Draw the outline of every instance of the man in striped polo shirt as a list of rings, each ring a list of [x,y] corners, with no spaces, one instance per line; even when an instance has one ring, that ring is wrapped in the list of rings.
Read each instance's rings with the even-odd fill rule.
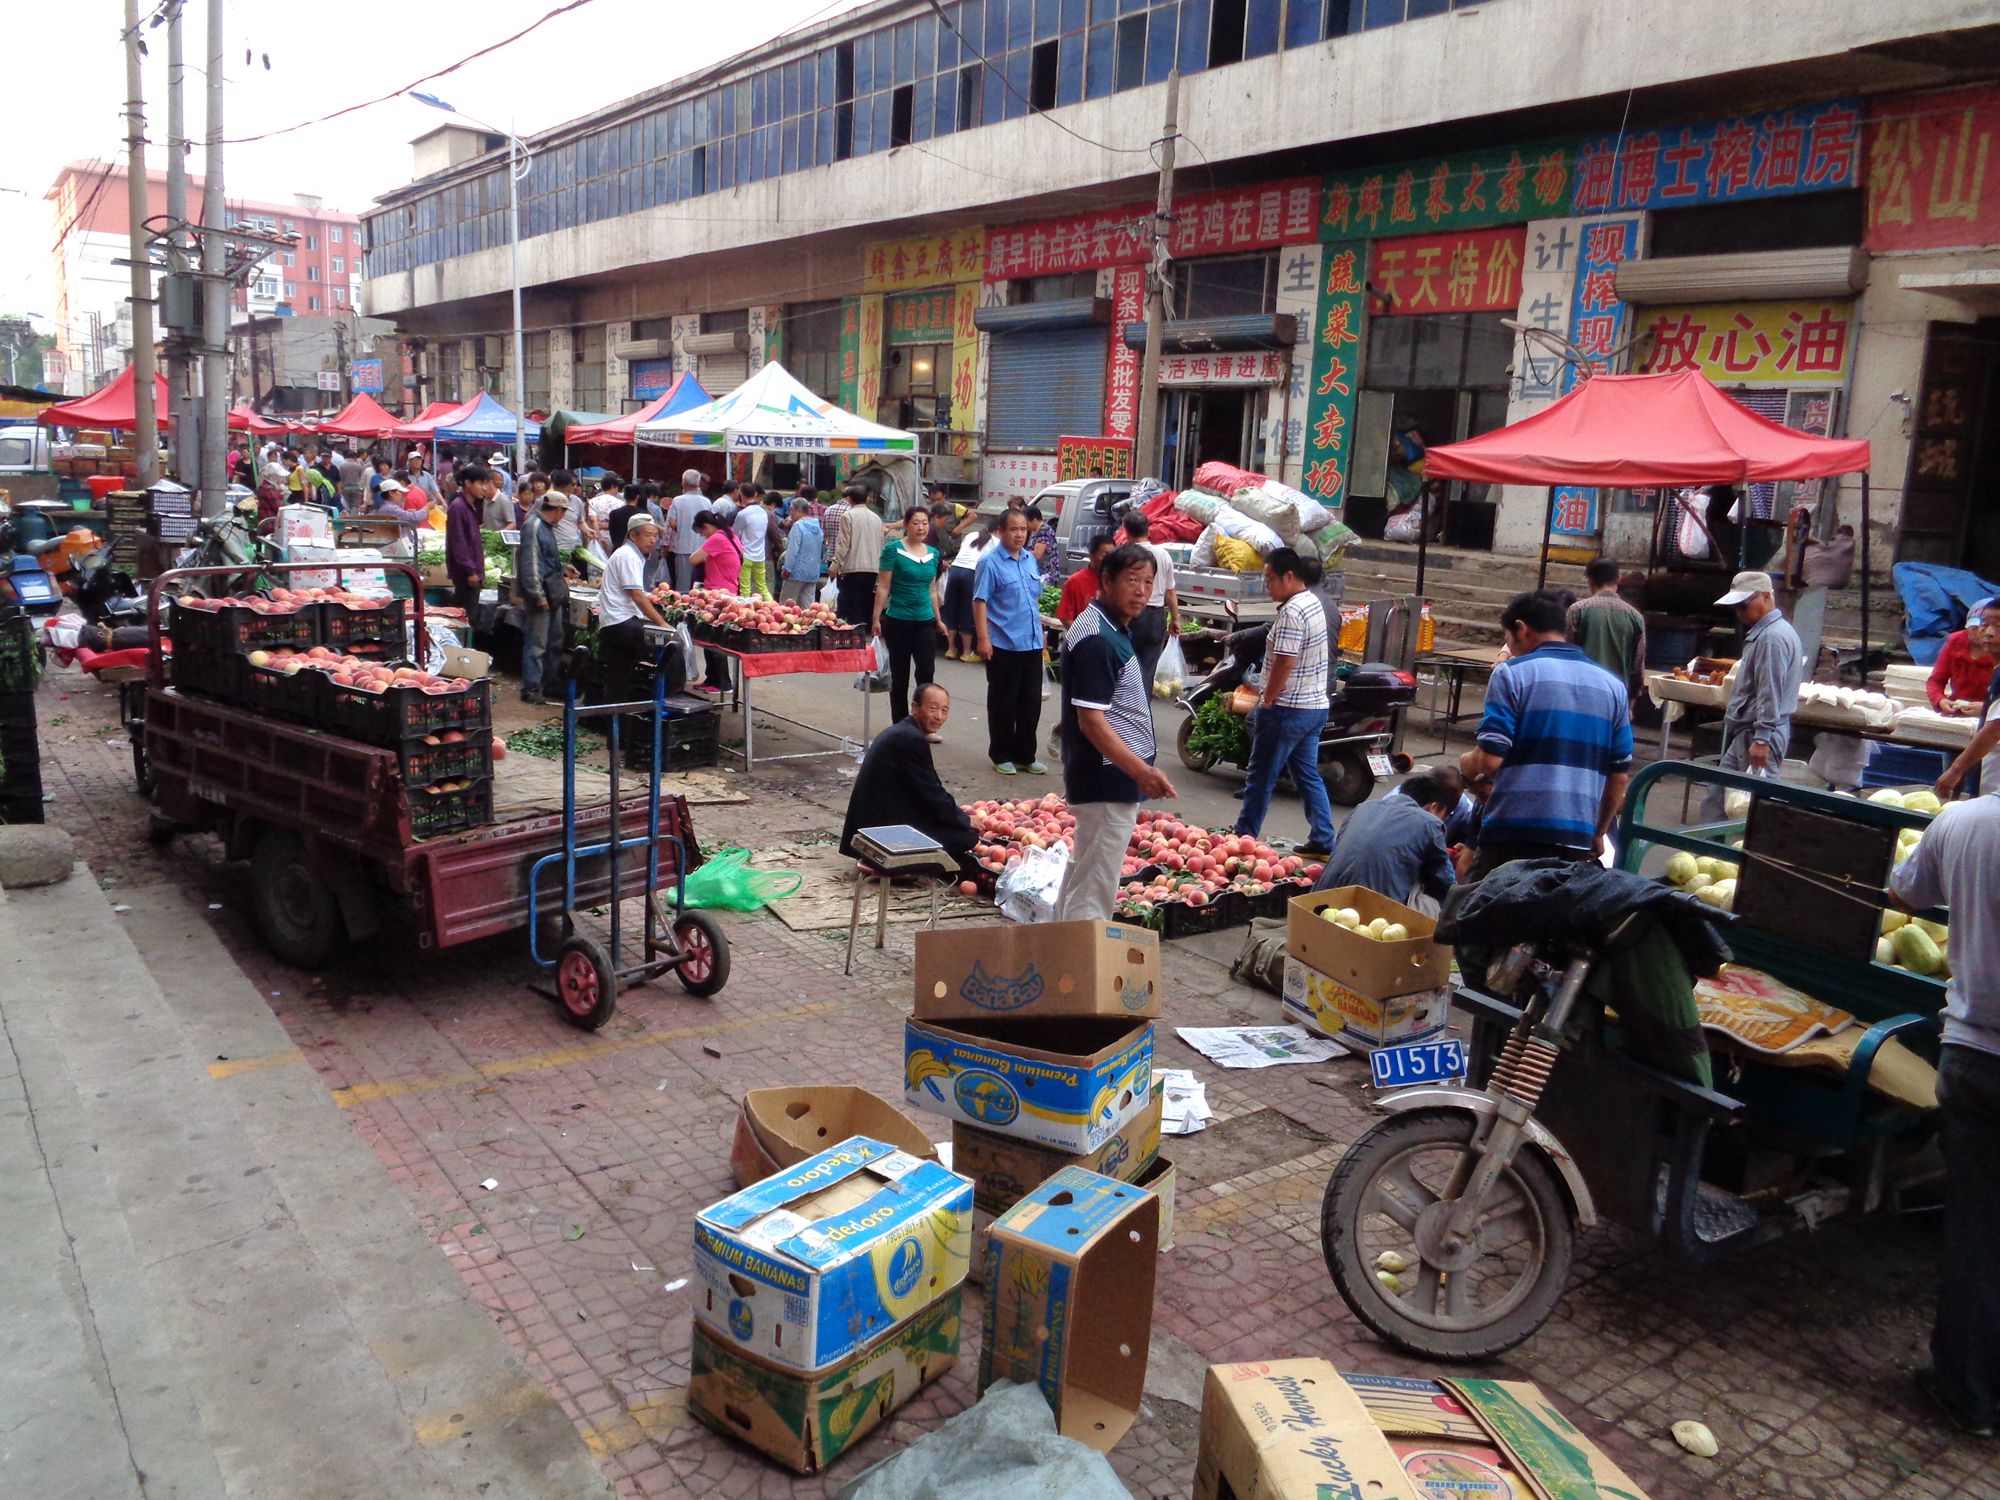
[[[1475,747],[1460,758],[1468,786],[1489,785],[1470,880],[1474,880],[1515,859],[1553,857],[1579,861],[1595,857],[1622,805],[1634,755],[1626,687],[1566,639],[1567,592],[1543,590],[1519,595],[1506,606],[1500,622],[1512,655],[1492,673]]]

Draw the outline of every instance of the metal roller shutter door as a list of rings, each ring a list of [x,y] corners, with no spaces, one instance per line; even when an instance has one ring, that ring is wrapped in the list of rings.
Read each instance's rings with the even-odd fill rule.
[[[992,335],[990,347],[986,446],[990,451],[1054,446],[1063,435],[1095,435],[1102,432],[1108,340],[1105,327],[1091,326]]]
[[[748,379],[750,373],[748,353],[736,352],[727,354],[699,355],[697,363],[697,377],[703,388],[716,397],[727,394]]]

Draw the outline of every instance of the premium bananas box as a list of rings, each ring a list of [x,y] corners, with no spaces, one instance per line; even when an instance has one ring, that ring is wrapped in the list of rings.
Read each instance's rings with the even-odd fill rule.
[[[959,1285],[965,1279],[970,1247],[972,1184],[934,1161],[923,1161],[880,1141],[858,1135],[699,1212],[695,1229],[696,1321],[758,1359],[786,1369],[814,1372],[841,1361]]]
[[[1295,956],[1286,956],[1281,990],[1285,1018],[1305,1025],[1310,1031],[1367,1050],[1422,1040],[1442,1034],[1450,1018],[1449,990],[1442,987],[1380,999],[1371,998],[1310,967]]]
[[[697,1325],[694,1331],[691,1378],[686,1395],[689,1409],[704,1425],[756,1448],[800,1474],[814,1474],[833,1462],[958,1358],[962,1327],[962,1289],[954,1289],[845,1360],[809,1374],[775,1367]]]
[[[1066,1166],[993,1222],[984,1254],[985,1296],[978,1389],[1001,1379],[1035,1382],[1049,1402],[1061,1433],[1108,1452],[1134,1422],[1142,1401],[1150,1346],[1161,1202],[1151,1190]]]
[[[1087,1154],[1104,1145],[1151,1102],[1153,1023],[1108,1017],[1068,1017],[1037,1021],[962,1020],[948,1024],[909,1019],[905,1031],[905,1089],[908,1103],[996,1133],[1026,1140],[1061,1152]]]
[[[975,1208],[996,1217],[1061,1168],[1072,1165],[1125,1181],[1135,1181],[1152,1163],[1160,1151],[1164,1104],[1164,1090],[1154,1087],[1150,1103],[1093,1152],[1082,1154],[1058,1151],[961,1123],[952,1126],[952,1169],[973,1180]]]

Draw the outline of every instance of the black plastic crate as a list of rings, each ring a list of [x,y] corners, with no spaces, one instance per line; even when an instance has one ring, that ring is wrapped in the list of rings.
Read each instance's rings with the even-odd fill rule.
[[[1170,940],[1219,931],[1242,923],[1241,909],[1229,900],[1230,893],[1225,893],[1199,907],[1176,901],[1162,902],[1157,909],[1161,918],[1160,930],[1163,937]]]
[[[398,748],[402,779],[407,787],[419,788],[439,781],[491,777],[493,773],[492,734],[487,728],[463,731],[465,739],[431,745],[424,739],[405,741]]]
[[[867,644],[870,634],[864,626],[843,626],[837,627],[821,625],[815,628],[815,649],[825,651],[857,649]]]
[[[471,781],[455,790],[443,791],[425,787],[406,787],[405,800],[413,837],[421,839],[441,836],[491,824],[493,820],[493,783],[490,777]]]
[[[814,649],[814,631],[798,634],[778,634],[755,631],[732,630],[715,634],[712,643],[745,655],[754,655],[805,652]]]
[[[720,756],[721,713],[716,707],[705,707],[699,711],[669,716],[663,721],[661,759],[663,771],[699,768],[715,764]],[[651,751],[650,729],[642,717],[631,722],[639,726],[629,733],[621,726],[621,748],[624,768],[644,773],[650,767]]]
[[[182,604],[173,609],[169,630],[176,654],[199,653],[221,656],[241,654],[256,649],[289,648],[302,651],[320,643],[321,609],[307,604],[285,612],[260,612],[244,605],[227,604],[213,610]]]
[[[405,601],[396,598],[386,600],[377,608],[358,608],[335,602],[321,602],[322,643],[336,651],[367,657],[378,657],[385,653],[400,657],[406,652]]]
[[[306,666],[290,674],[272,668],[253,666],[245,657],[231,658],[224,674],[226,698],[268,716],[306,724],[316,724],[323,718],[325,695],[331,683],[324,673]]]
[[[366,743],[393,746],[447,729],[491,731],[490,679],[474,679],[466,690],[443,694],[427,693],[417,687],[392,687],[379,692],[341,686],[328,681],[322,716],[327,727]]]

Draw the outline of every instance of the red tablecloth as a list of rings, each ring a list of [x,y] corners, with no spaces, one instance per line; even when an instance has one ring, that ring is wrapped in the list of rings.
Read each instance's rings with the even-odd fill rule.
[[[877,665],[873,646],[837,650],[747,654],[725,647],[699,643],[702,649],[712,649],[737,658],[741,665],[743,676],[752,678],[802,673],[825,674],[872,671]]]

